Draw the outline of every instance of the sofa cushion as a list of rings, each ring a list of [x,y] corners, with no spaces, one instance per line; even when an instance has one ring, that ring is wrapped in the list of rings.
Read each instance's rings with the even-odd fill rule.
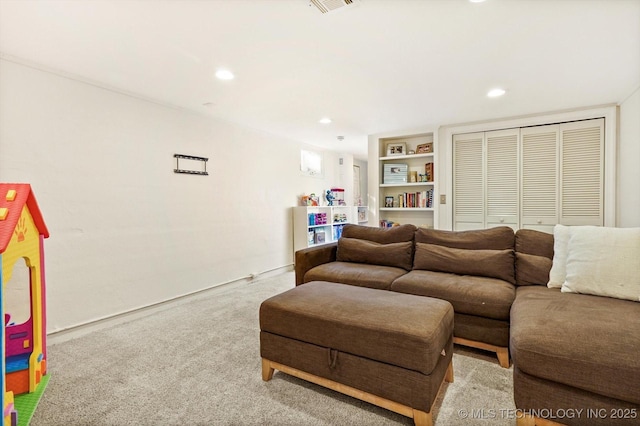
[[[515,253],[516,259],[515,267],[516,277],[516,283],[518,286],[531,285],[542,285],[546,286],[549,280],[549,272],[552,266],[552,260],[546,257],[517,252]]]
[[[378,289],[389,289],[393,281],[397,278],[407,273],[407,271],[401,268],[360,263],[344,262],[336,261],[317,266],[307,271],[304,277],[304,282],[317,281],[326,281],[353,285]]]
[[[383,244],[413,241],[414,235],[416,229],[415,225],[407,224],[389,228],[379,228],[352,224],[348,224],[343,226],[342,237],[353,238],[364,240],[372,241]]]
[[[445,272],[463,275],[471,275],[501,279],[515,285],[514,262],[514,253],[512,249],[498,250],[487,250],[477,249],[473,250],[452,248],[434,244],[416,243],[416,249],[413,269],[427,270],[439,272]]]
[[[529,229],[519,229],[515,234],[515,251],[521,253],[545,257],[552,260],[554,256],[554,236],[548,233]]]
[[[535,230],[521,229],[516,232],[515,237],[516,260],[515,263],[516,285],[547,285],[550,271],[554,254],[554,240],[553,235]]]
[[[494,228],[465,231],[450,231],[418,228],[415,233],[415,241],[423,243],[434,244],[453,248],[464,249],[480,249],[497,250],[514,249],[515,239],[514,229],[504,226]]]
[[[549,289],[538,285],[517,288],[517,296],[511,311],[511,331],[510,348],[514,363],[521,371],[530,375],[610,397],[640,404],[640,356],[640,304],[630,301],[587,295],[562,293],[557,289]]]
[[[390,290],[405,293],[437,298],[449,301],[453,306],[456,313],[474,315],[501,320],[508,320],[511,306],[515,297],[515,286],[505,281],[493,278],[474,276],[462,276],[449,273],[420,270],[414,270],[394,280]]]
[[[338,241],[336,259],[342,262],[348,262],[365,263],[375,265],[390,266],[402,268],[409,271],[412,268],[413,256],[413,243],[409,241],[405,242],[382,244],[376,242],[354,238],[348,238],[343,236]]]
[[[454,319],[454,336],[460,338],[483,343],[500,347],[508,347],[509,343],[509,320],[499,320],[476,315],[469,315],[455,312]]]
[[[566,279],[562,286],[562,292],[568,292],[588,294],[624,299],[639,302],[640,298],[640,228],[621,228],[586,226],[571,227],[566,266]]]

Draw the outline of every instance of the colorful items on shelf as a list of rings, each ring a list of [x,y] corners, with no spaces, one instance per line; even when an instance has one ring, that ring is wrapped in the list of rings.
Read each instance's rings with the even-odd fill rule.
[[[333,219],[333,223],[345,223],[348,221],[346,213],[334,213]]]
[[[389,228],[397,226],[400,226],[400,223],[389,220],[383,219],[384,220],[380,220],[380,227],[383,228]]]
[[[325,232],[323,228],[318,229],[310,230],[308,232],[308,241],[309,245],[320,244],[326,242],[326,236]]]
[[[46,341],[46,316],[43,238],[48,238],[49,234],[34,196],[30,184],[0,184],[0,309],[5,320],[5,339],[1,339],[2,355],[0,359],[4,364],[2,367],[0,396],[3,409],[4,426],[13,426],[17,424],[18,413],[14,404],[14,397],[19,394],[36,392],[47,372]],[[15,293],[14,288],[28,294],[29,307],[22,306],[8,295]],[[23,282],[15,282],[20,273],[19,269],[20,263],[27,264]],[[12,314],[22,311],[28,312],[28,318],[24,319],[19,316],[12,322]],[[9,285],[11,293],[5,291]]]
[[[316,193],[312,193],[310,194],[301,196],[301,205],[304,206],[319,206],[319,197],[314,194]]]
[[[328,206],[333,206],[333,202],[335,198],[331,190],[327,190],[325,196],[327,203]]]
[[[344,197],[344,189],[340,188],[331,188],[331,189],[327,191],[327,201],[329,201],[329,196],[333,197],[332,198],[332,203],[327,204],[333,207],[334,203],[336,203],[335,205],[341,206],[345,206],[346,204]]]
[[[327,214],[325,213],[319,212],[321,213],[309,213],[308,218],[308,222],[309,226],[323,225],[327,224]]]

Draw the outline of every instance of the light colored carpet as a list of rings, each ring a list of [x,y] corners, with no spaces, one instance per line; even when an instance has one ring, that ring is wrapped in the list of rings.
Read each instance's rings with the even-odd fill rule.
[[[270,382],[262,382],[259,349],[258,307],[264,299],[294,287],[294,274],[289,272],[274,277],[222,286],[189,300],[126,323],[112,326],[74,339],[48,346],[49,384],[32,420],[32,426],[71,425],[402,425],[412,425],[411,419],[278,372]],[[434,411],[435,425],[513,425],[512,369],[502,369],[491,354],[456,346],[454,354],[454,383],[443,386]]]

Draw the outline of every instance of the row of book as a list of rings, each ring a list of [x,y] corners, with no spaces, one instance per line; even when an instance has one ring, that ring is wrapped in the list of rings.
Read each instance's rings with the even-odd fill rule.
[[[398,195],[398,207],[403,208],[431,208],[433,205],[433,189],[411,193],[406,192]]]

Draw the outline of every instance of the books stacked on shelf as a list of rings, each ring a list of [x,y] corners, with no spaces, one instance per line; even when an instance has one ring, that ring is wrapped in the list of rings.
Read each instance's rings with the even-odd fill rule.
[[[322,225],[327,224],[327,214],[325,213],[309,213],[308,216],[308,224],[309,226]]]
[[[408,168],[408,164],[384,164],[383,183],[386,184],[398,184],[407,183]]]
[[[433,182],[434,180],[434,164],[433,162],[429,162],[425,164],[425,169],[426,181],[429,182]]]
[[[398,195],[398,206],[401,208],[431,208],[433,205],[433,188],[428,190],[411,193],[406,192]]]
[[[380,227],[383,228],[390,228],[395,226],[399,226],[400,224],[396,222],[390,221],[392,220],[386,220],[384,219],[380,221]]]

